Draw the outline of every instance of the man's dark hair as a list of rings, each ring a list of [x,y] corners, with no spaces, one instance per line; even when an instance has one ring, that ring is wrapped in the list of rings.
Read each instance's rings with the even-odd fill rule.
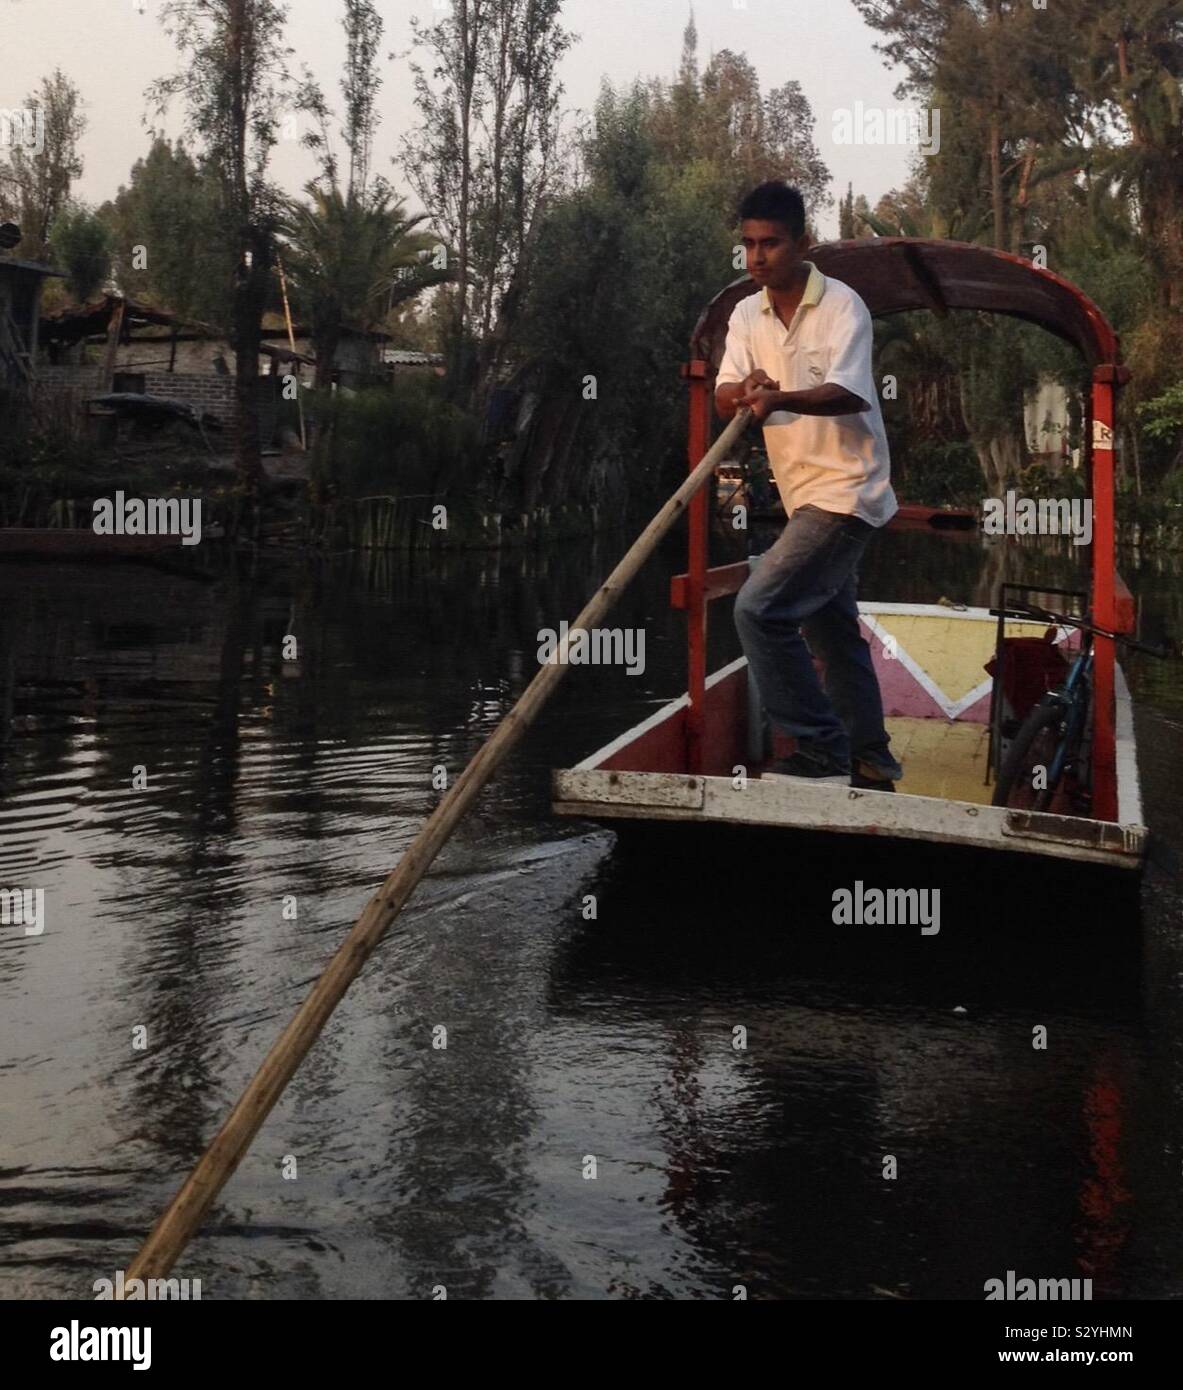
[[[760,220],[780,222],[785,225],[791,237],[797,239],[805,233],[805,210],[803,197],[799,189],[780,180],[772,180],[761,184],[746,195],[739,207],[739,220]]]

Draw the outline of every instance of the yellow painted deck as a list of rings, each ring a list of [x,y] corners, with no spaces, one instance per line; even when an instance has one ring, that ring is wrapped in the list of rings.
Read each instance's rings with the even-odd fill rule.
[[[951,702],[957,702],[982,689],[987,679],[984,666],[994,653],[997,626],[992,622],[967,621],[958,617],[935,614],[902,614],[875,612],[872,608],[872,616],[883,633],[895,639],[898,650],[907,654],[929,677]],[[1048,623],[1006,622],[1006,637],[1040,637],[1047,629]]]
[[[904,779],[896,785],[898,790],[917,795],[937,797],[986,805],[990,804],[993,787],[984,783],[990,729],[986,725],[920,718],[896,717],[885,720],[894,756],[904,767]]]

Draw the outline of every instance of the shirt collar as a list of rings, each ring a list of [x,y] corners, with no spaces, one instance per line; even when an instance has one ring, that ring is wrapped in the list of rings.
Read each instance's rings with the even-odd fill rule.
[[[815,307],[823,296],[825,287],[825,278],[813,262],[806,261],[802,263],[807,266],[809,273],[807,283],[800,302],[800,308]],[[773,312],[773,307],[768,288],[764,287],[761,291],[761,312]]]

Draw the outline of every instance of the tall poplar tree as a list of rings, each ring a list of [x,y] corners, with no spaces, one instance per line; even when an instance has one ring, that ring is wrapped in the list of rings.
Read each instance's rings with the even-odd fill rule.
[[[281,113],[299,107],[301,99],[287,67],[292,51],[284,46],[287,0],[164,0],[160,20],[184,57],[178,73],[153,83],[148,95],[161,113],[177,98],[184,104],[187,133],[198,142],[219,191],[221,217],[220,240],[225,251],[231,301],[229,334],[236,361],[236,453],[240,485],[249,496],[256,492],[262,475],[257,405],[258,361],[262,319],[269,295],[279,196],[267,177],[270,158],[280,135]]]
[[[22,239],[15,253],[19,257],[42,260],[49,254],[51,229],[56,218],[68,205],[73,182],[82,175],[83,165],[77,146],[87,126],[77,86],[57,68],[27,98],[20,115],[32,123],[32,130],[21,130],[22,139],[14,141],[7,160],[0,160],[0,216],[14,219],[22,230]]]

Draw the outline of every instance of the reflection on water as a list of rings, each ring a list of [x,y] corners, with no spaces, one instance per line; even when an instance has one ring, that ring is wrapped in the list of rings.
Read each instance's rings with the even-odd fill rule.
[[[454,1297],[732,1297],[897,1296],[978,1298],[988,1277],[1091,1275],[1097,1296],[1179,1294],[1183,1230],[1177,1174],[1182,1083],[1178,886],[1151,873],[1142,916],[1121,886],[933,851],[681,833],[617,846],[607,830],[548,817],[547,770],[581,757],[684,688],[682,619],[665,605],[680,549],[672,544],[623,600],[613,624],[646,627],[646,672],[580,667],[468,818],[296,1077],[177,1272],[201,1279],[205,1297],[428,1297],[439,1283]],[[43,886],[48,926],[39,939],[0,929],[0,1295],[84,1295],[129,1258],[347,927],[439,797],[432,769],[459,770],[537,670],[537,632],[573,616],[620,549],[610,544],[534,555],[280,565],[209,582],[129,567],[0,567],[0,886]],[[862,580],[866,597],[987,603],[1002,576],[1063,584],[1072,554],[894,533],[876,541]],[[1182,846],[1183,700],[1178,663],[1133,660],[1149,823],[1169,845]],[[855,879],[942,888],[942,933],[928,940],[902,927],[840,935],[828,924],[831,887]],[[1183,637],[1178,565],[1144,556],[1126,568],[1148,638]],[[723,604],[712,632],[713,665],[738,651]],[[1034,1026],[1048,1028],[1047,1051],[1031,1047]]]

